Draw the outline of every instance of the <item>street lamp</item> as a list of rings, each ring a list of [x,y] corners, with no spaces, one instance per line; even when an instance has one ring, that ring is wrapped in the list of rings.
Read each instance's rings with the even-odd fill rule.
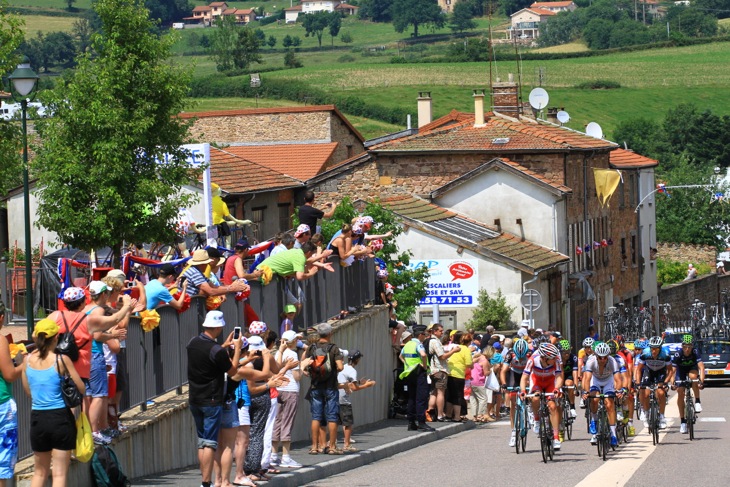
[[[25,57],[10,76],[13,92],[21,97],[22,117],[23,157],[24,216],[25,244],[26,299],[26,320],[29,339],[32,335],[34,323],[33,312],[32,258],[30,220],[30,205],[28,159],[27,122],[28,95],[34,92],[39,77],[30,67],[29,58]]]

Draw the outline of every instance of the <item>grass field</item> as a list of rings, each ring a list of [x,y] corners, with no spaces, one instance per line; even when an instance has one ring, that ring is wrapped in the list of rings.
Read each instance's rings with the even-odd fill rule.
[[[546,53],[559,53],[582,52],[590,50],[585,43],[581,41],[577,41],[559,45],[535,49],[531,52]]]
[[[62,10],[66,10],[68,6],[66,0],[9,0],[10,6],[27,7],[35,7],[55,9]],[[92,0],[75,0],[73,7],[77,9],[87,9],[91,8]]]
[[[25,23],[24,30],[26,34],[26,38],[31,37],[39,31],[45,33],[62,31],[63,32],[71,32],[74,22],[78,20],[76,17],[62,17],[33,15],[31,16],[23,16]]]

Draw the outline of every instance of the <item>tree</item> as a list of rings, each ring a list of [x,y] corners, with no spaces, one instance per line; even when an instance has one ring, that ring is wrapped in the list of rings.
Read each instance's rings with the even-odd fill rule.
[[[339,33],[341,26],[342,16],[337,12],[333,12],[329,14],[328,30],[330,37],[331,35],[332,46],[334,46],[334,39]]]
[[[294,47],[298,47],[300,46],[302,42],[300,37],[296,36],[293,36],[291,45]]]
[[[0,119],[0,196],[6,195],[8,190],[20,184],[20,177],[22,169],[20,154],[22,149],[19,124]],[[0,74],[10,73],[14,70],[20,60],[16,51],[23,41],[23,21],[17,16],[7,12],[7,0],[0,0]]]
[[[683,6],[673,6],[669,8],[666,16],[666,20],[670,25],[670,30],[674,32],[679,32],[683,35],[689,37],[711,37],[716,35],[718,30],[718,25],[717,18],[710,14],[694,8],[689,8]]]
[[[270,48],[274,48],[275,44],[276,46],[277,41],[276,37],[272,35],[270,35],[267,40],[267,44]]]
[[[391,12],[393,0],[362,0],[360,3],[360,8],[358,12],[358,17],[361,19],[370,20],[374,22],[390,22],[392,18]]]
[[[172,241],[174,224],[180,207],[188,207],[196,198],[182,191],[183,186],[197,183],[201,170],[192,169],[185,160],[189,154],[180,147],[189,141],[189,122],[175,116],[185,108],[191,71],[171,63],[173,40],[168,34],[160,37],[153,32],[154,23],[140,0],[96,0],[94,7],[102,22],[102,32],[93,39],[94,57],[88,53],[78,56],[78,67],[48,93],[46,102],[54,112],[54,117],[39,120],[36,125],[43,144],[36,148],[35,168],[39,184],[38,224],[58,234],[60,241],[85,250],[110,246],[116,251],[124,241]]]
[[[450,21],[449,28],[454,32],[461,33],[467,30],[475,29],[477,25],[473,18],[473,6],[466,2],[459,2],[454,6]]]
[[[144,5],[150,12],[150,19],[159,20],[160,25],[169,26],[174,22],[182,20],[182,18],[189,15],[194,6],[187,0],[145,0]]]
[[[285,67],[290,68],[298,68],[303,66],[302,62],[296,56],[292,49],[288,49],[285,55],[284,59],[284,63]]]
[[[75,39],[76,45],[76,52],[80,54],[88,52],[91,46],[91,38],[94,32],[94,31],[88,18],[82,18],[75,21],[72,27],[72,34]]]
[[[322,37],[324,30],[328,27],[330,16],[328,12],[324,11],[317,11],[319,12],[309,13],[304,16],[303,26],[306,31],[305,37],[316,36],[318,41],[320,49],[322,45]]]
[[[245,70],[253,63],[261,63],[261,56],[259,52],[260,43],[259,36],[251,29],[236,24],[234,19],[229,15],[216,20],[216,27],[211,34],[211,44],[209,50],[218,70],[222,72],[229,72],[235,70]]]
[[[345,44],[349,44],[353,42],[353,38],[351,34],[348,32],[343,32],[340,36],[340,40]]]
[[[545,21],[539,23],[540,34],[538,38],[538,42],[541,47],[553,46],[570,42],[578,38],[582,33],[584,27],[583,16],[569,11],[564,11],[550,17]]]
[[[418,30],[420,25],[429,24],[441,29],[445,23],[445,17],[437,3],[433,0],[394,0],[392,9],[393,24],[396,32],[403,33],[409,26],[413,26],[413,37],[418,37]]]
[[[587,24],[583,34],[584,39],[590,49],[608,49],[610,47],[611,34],[613,26],[613,22],[602,18],[594,18]]]
[[[624,143],[630,150],[649,157],[655,158],[659,157],[660,150],[660,146],[666,138],[659,123],[655,121],[642,118],[624,120],[619,123],[614,132],[613,140],[623,147]]]
[[[291,36],[287,34],[283,39],[282,42],[283,47],[288,48],[292,46],[292,38]]]
[[[487,326],[491,325],[496,329],[508,329],[512,327],[511,317],[515,308],[507,305],[506,300],[501,291],[501,289],[497,289],[495,297],[490,296],[489,292],[485,288],[480,288],[478,298],[478,304],[474,311],[471,319],[467,322],[466,327],[478,330],[486,330]]]
[[[67,9],[68,11],[72,11],[74,10],[73,6],[76,2],[76,0],[65,0],[67,5]]]

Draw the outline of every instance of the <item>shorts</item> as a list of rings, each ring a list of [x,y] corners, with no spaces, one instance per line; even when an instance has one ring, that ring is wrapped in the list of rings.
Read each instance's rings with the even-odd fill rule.
[[[89,382],[85,395],[93,398],[106,397],[108,396],[108,381],[106,368],[106,364],[103,353],[97,353],[92,354],[90,375]]]
[[[522,374],[510,369],[507,373],[507,380],[506,384],[508,388],[519,388],[521,382]]]
[[[614,379],[612,375],[609,379],[600,380],[595,378],[595,375],[591,382],[589,390],[591,392],[598,392],[608,396],[614,396],[615,394]]]
[[[462,400],[464,399],[464,395],[465,379],[448,376],[447,383],[446,402],[447,402],[453,405],[460,405]]]
[[[448,374],[442,371],[431,375],[431,393],[434,394],[438,391],[446,391],[448,382]]]
[[[244,406],[238,409],[239,426],[251,426],[250,413],[250,406]]]
[[[663,368],[663,370],[659,372],[649,371],[644,373],[641,382],[641,386],[646,386],[659,383],[664,381],[666,377],[666,372]]]
[[[531,376],[529,384],[530,385],[529,392],[533,393],[538,391],[546,393],[550,393],[555,392],[555,380],[554,376],[539,379],[535,376]]]
[[[310,409],[313,422],[316,421],[331,423],[329,422],[337,423],[339,420],[339,393],[337,389],[318,389],[312,388],[310,392]]]
[[[338,424],[345,426],[352,426],[354,423],[353,412],[351,404],[340,404],[339,409],[339,420]]]
[[[238,410],[235,402],[231,402],[223,405],[222,408],[221,424],[220,427],[222,429],[238,428],[240,425],[239,421]]]
[[[117,376],[118,375],[109,373],[108,375],[107,373],[108,389],[108,393],[107,397],[112,400],[116,394],[117,386]]]
[[[675,382],[681,381],[685,381],[689,379],[688,374],[691,372],[696,372],[694,373],[699,374],[698,368],[685,368],[677,367],[676,370],[675,378]]]
[[[30,437],[31,447],[34,452],[48,452],[55,449],[65,451],[74,450],[76,446],[77,431],[74,417],[69,408],[63,408],[48,410],[31,410],[30,433]]]
[[[197,439],[197,449],[211,448],[216,451],[218,444],[218,437],[221,425],[223,410],[223,406],[197,406],[190,403],[189,407],[194,419],[196,427]]]
[[[12,398],[4,403],[0,404],[0,479],[9,479],[14,477],[14,468],[17,461],[18,453],[18,428],[17,407],[15,402]]]

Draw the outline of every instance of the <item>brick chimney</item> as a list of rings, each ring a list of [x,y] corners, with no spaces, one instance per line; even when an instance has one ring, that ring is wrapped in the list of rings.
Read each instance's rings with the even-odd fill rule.
[[[432,122],[432,100],[430,92],[420,92],[417,100],[418,122],[418,126],[419,128]]]
[[[523,112],[519,102],[519,86],[514,80],[513,74],[509,73],[507,82],[502,82],[499,78],[492,85],[492,110],[497,112],[517,118]]]
[[[473,90],[475,116],[475,120],[474,127],[481,127],[485,126],[484,105],[484,101],[485,95],[484,90]]]

